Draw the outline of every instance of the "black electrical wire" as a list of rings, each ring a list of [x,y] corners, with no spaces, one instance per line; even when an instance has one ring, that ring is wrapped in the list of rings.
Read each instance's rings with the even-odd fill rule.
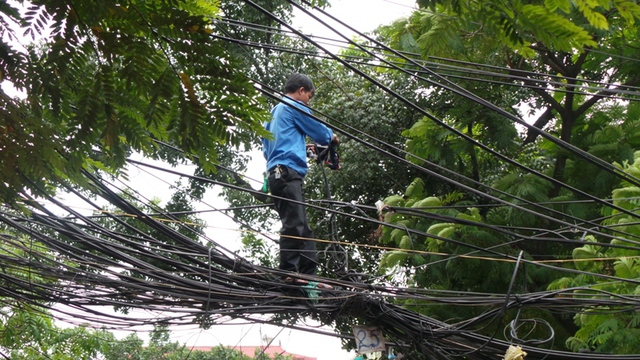
[[[551,84],[574,89],[603,90],[632,95],[639,95],[640,93],[636,91],[604,88],[615,84],[589,79],[572,77],[504,67],[433,56],[428,57],[441,62],[437,62],[421,59],[419,54],[406,51],[396,51],[409,58],[425,67],[442,68],[466,74],[471,73],[522,81],[529,81],[542,84]],[[271,26],[246,22],[240,20],[228,18],[215,19],[227,25],[235,25],[269,34],[295,37],[294,32]],[[246,41],[246,45],[303,55],[312,55],[321,58],[330,58],[328,55],[314,54],[309,51],[301,50],[289,47],[270,44],[250,43]],[[318,39],[318,43],[323,43],[322,40],[342,45],[352,45],[350,41],[313,35],[307,35],[313,39]],[[379,52],[374,57],[380,56],[386,49],[364,44],[359,46]],[[442,62],[449,62],[479,68],[494,69],[498,71],[477,70],[472,68],[445,64]],[[340,55],[346,59],[359,60],[372,60],[363,56],[347,55]],[[534,79],[527,77],[508,73],[514,72],[531,76],[558,79],[558,81],[543,79]],[[566,80],[572,80],[577,82],[602,85],[606,87],[600,87],[567,83]],[[640,90],[640,86],[624,85],[623,88]],[[407,61],[403,62],[388,60],[394,65],[405,65]],[[223,39],[235,42],[241,40],[234,38],[227,37]],[[553,91],[570,92],[570,90],[557,89]],[[592,95],[594,93],[580,92],[579,94]],[[617,54],[606,54],[612,57],[617,57]],[[633,101],[639,99],[633,98],[625,98]],[[419,73],[428,73],[418,69]]]
[[[633,184],[640,186],[640,180],[624,172],[612,165],[573,145],[553,136],[542,130],[526,122],[510,113],[470,92],[454,83],[447,80],[436,73],[422,67],[433,76],[450,85],[445,85],[422,77],[418,78],[443,89],[457,94],[495,111],[522,126],[549,140],[560,147],[577,155],[600,168]],[[418,110],[435,122],[475,145],[501,159],[529,172],[530,169],[491,149],[465,134],[448,125],[431,114],[417,107],[413,103],[387,88],[377,81],[359,70],[347,64],[337,56],[333,55],[335,59],[362,77],[382,88],[391,95]],[[404,59],[413,65],[421,66],[412,59],[404,56],[399,52],[362,33],[314,5],[315,10],[330,18],[369,41],[376,43],[391,53]],[[293,0],[287,0],[293,5],[325,26],[337,33],[338,32]],[[327,53],[326,49],[322,48],[306,35],[296,32],[301,37]],[[277,20],[273,15],[250,0],[245,1]],[[555,184],[567,186],[548,176],[547,180]],[[366,52],[367,50],[354,41],[350,41],[351,44]],[[398,68],[398,70],[411,74],[409,70]],[[377,58],[382,62],[387,63],[385,58]],[[337,34],[349,41],[343,34]],[[288,26],[285,22],[281,24]],[[310,5],[307,1],[302,1]]]
[[[431,340],[427,342],[431,345],[433,345],[433,341],[443,342],[448,345],[436,345],[444,351],[462,351],[460,350],[454,350],[457,348],[449,346],[451,345],[448,342],[447,338],[451,336],[461,336],[465,339],[470,338],[481,343],[480,339],[486,342],[486,338],[480,338],[476,337],[473,333],[465,332],[456,332],[447,327],[447,332],[450,334],[443,338],[437,335],[438,340]],[[245,310],[238,311],[241,313],[246,313],[244,314],[253,313],[258,314],[269,310],[269,307],[260,306],[252,309],[244,307]],[[403,324],[407,324],[407,326],[403,326],[403,331],[412,334],[412,325],[413,321],[408,318],[397,319],[397,317],[395,321],[401,320]],[[392,311],[384,311],[383,314],[387,314],[382,317],[384,323],[384,317],[395,313],[394,317],[403,312],[399,310],[394,310]],[[93,298],[87,298],[87,300],[92,299],[91,302],[96,301],[102,301],[102,295],[97,294],[98,297]],[[527,303],[527,299],[523,298],[518,306],[526,306],[532,303]],[[418,344],[423,344],[422,335],[414,336],[412,337],[419,341]],[[146,286],[141,289],[152,290],[157,293],[159,289]],[[380,310],[388,307],[382,303],[377,302],[376,305],[380,306]],[[429,319],[421,319],[420,322],[423,323],[429,323]],[[378,314],[376,318],[380,318],[379,310],[374,311],[370,309],[372,312]],[[272,308],[271,310],[275,311],[279,309],[284,309],[281,307],[277,307]],[[478,346],[468,345],[467,350],[472,348],[476,348]],[[285,311],[289,312],[293,310],[291,307],[287,307]],[[173,296],[177,295],[180,297],[182,296],[172,290]],[[147,298],[147,301],[159,301],[152,298]],[[177,316],[173,319],[184,319],[183,316]],[[180,292],[183,292],[189,288],[185,287],[184,290],[179,289]],[[148,276],[154,276],[154,273],[147,273]],[[71,296],[74,294],[66,292],[67,296]],[[492,346],[497,343],[494,341],[490,343]],[[126,286],[130,286],[133,284],[128,282]],[[543,295],[538,298],[544,298],[547,296]],[[160,294],[166,291],[167,290],[161,290]],[[483,296],[484,302],[488,299]],[[433,327],[438,324],[436,323],[431,325]],[[498,303],[504,303],[504,301],[500,302],[498,299]],[[242,302],[235,302],[238,304],[242,304]],[[159,304],[165,303],[162,300]],[[76,276],[76,280],[81,278]],[[406,334],[401,337],[406,338]],[[405,311],[403,314],[408,315]],[[111,303],[116,304],[116,301]],[[602,305],[602,302],[597,303]],[[219,297],[215,300],[221,299]],[[217,310],[213,311],[214,314]],[[202,297],[198,297],[198,298],[202,299]],[[415,317],[415,314],[411,315]],[[43,295],[47,293],[42,293]],[[219,294],[215,296],[221,295]],[[190,315],[183,315],[188,316]],[[576,304],[577,307],[577,301]]]
[[[365,220],[387,226],[411,232],[416,235],[430,237],[439,240],[453,243],[461,246],[465,246],[473,249],[509,259],[516,260],[513,256],[496,252],[491,250],[462,242],[427,233],[413,229],[409,229],[405,227],[394,224],[384,223],[384,222],[369,218],[361,218],[355,215],[348,215],[351,217],[357,219]],[[633,283],[636,283],[636,281],[632,279],[625,279],[614,276],[603,274],[599,274],[564,268],[560,268],[549,265],[527,260],[523,260],[523,262],[537,266],[544,267],[560,271],[578,274],[588,274],[592,276],[619,281],[625,281]],[[145,166],[160,169],[157,166],[149,164],[144,164],[130,159],[130,162],[138,163]],[[200,178],[200,180],[223,185],[220,182],[213,180]],[[165,169],[166,172],[175,173],[173,170]],[[326,211],[332,211],[332,209],[322,208]],[[234,188],[233,185],[227,185]],[[306,206],[314,206],[308,204]],[[640,280],[637,283],[640,284]]]
[[[538,173],[516,162],[505,156],[495,152],[480,143],[480,146],[484,149],[488,149],[491,153],[516,166],[535,173],[549,181],[558,185],[569,187],[572,191],[577,192],[584,196],[590,197],[597,201],[600,201],[600,199],[595,198],[590,195],[556,180],[543,174]],[[377,81],[359,71],[351,66],[346,65],[352,70],[356,72],[361,76],[374,83],[383,89],[409,105],[420,111],[434,120],[443,124],[446,125],[432,115],[419,108],[393,91],[385,87]],[[268,13],[274,20],[279,21],[274,15],[263,9],[251,1],[247,1],[248,3],[264,12]],[[304,35],[298,32],[299,36],[304,38],[326,52],[327,51]],[[468,138],[468,136],[452,128],[449,131],[453,131],[460,135]],[[625,212],[632,216],[636,216],[635,214],[631,213],[624,209],[620,208],[619,211]],[[605,203],[603,201],[603,205],[608,206],[612,206],[611,204]],[[280,21],[283,25],[288,26],[286,23]],[[344,64],[337,56],[336,59]],[[261,87],[260,89],[264,94],[265,92]],[[474,139],[469,139],[475,143],[476,143]],[[263,88],[267,85],[261,84]],[[313,117],[323,123],[320,119]],[[549,219],[553,221],[553,217]]]
[[[511,203],[456,181],[448,177],[416,164],[402,157],[388,152],[341,129],[336,127],[335,124],[330,124],[314,115],[309,115],[318,121],[339,131],[351,139],[377,151],[383,153],[387,156],[425,173],[463,189],[469,192],[482,196],[494,201],[535,215],[550,221],[567,226],[571,226],[585,232],[594,233],[611,238],[612,235],[585,228],[576,224],[571,224],[563,220],[528,209],[516,204]],[[525,203],[549,212],[559,214],[570,219],[590,223],[586,220],[573,217],[572,215],[563,213],[556,210],[547,208],[537,204],[496,189],[491,188],[487,185],[464,177],[436,164],[430,162],[425,159],[419,159],[430,165],[452,176],[461,177],[471,183],[487,188],[491,191],[513,198],[521,203]],[[274,99],[280,100],[269,91],[275,91],[265,84],[259,83],[261,86],[257,89],[264,94]],[[604,202],[609,207],[614,207],[621,212],[634,217],[638,215],[626,209]],[[340,124],[353,132],[360,132],[360,131],[346,124]],[[585,194],[597,202],[603,202],[601,199]],[[590,224],[595,228],[603,227],[598,224]],[[639,236],[629,233],[629,237],[636,238]],[[632,242],[632,240],[620,238],[621,241],[627,241]],[[382,141],[375,139],[375,140],[383,143]]]
[[[466,68],[459,68],[450,66],[453,71],[462,73],[462,75],[448,74],[444,72],[439,73],[442,77],[467,80],[485,83],[523,88],[538,89],[546,90],[545,88],[534,84],[544,85],[551,84],[563,85],[565,88],[555,88],[553,92],[564,93],[570,93],[578,95],[593,96],[598,95],[591,92],[571,90],[570,88],[605,91],[610,94],[606,98],[628,101],[640,101],[637,97],[619,96],[613,94],[640,95],[640,92],[635,92],[627,90],[615,89],[606,89],[597,87],[575,84],[568,84],[541,79],[534,79],[506,74],[480,71]],[[317,58],[322,59],[334,59],[330,56],[316,53],[306,50],[301,50],[284,46],[276,45],[267,45],[255,42],[245,41],[230,37],[212,34],[211,37],[249,47],[256,48],[274,50],[280,52]],[[398,61],[386,60],[389,65],[375,64],[370,62],[371,58],[348,55],[339,55],[346,62],[350,64],[381,68],[396,69],[407,64]],[[524,84],[519,84],[511,82],[493,80],[476,77],[471,77],[470,74],[483,75],[513,80],[527,82]],[[414,60],[420,63],[435,64],[433,65],[422,65],[431,68],[436,69],[447,66],[437,63],[429,62],[422,60]],[[419,70],[410,69],[412,73],[419,74],[426,74],[430,75],[431,71]]]
[[[567,186],[564,184],[563,184],[563,185]],[[631,213],[630,215],[632,215]],[[588,195],[588,194],[587,193],[587,195]],[[624,211],[624,210],[623,209],[623,211]]]
[[[67,288],[24,281],[14,275],[0,273],[0,277],[22,290],[0,289],[0,293],[31,303],[35,301],[56,301],[88,313],[99,314],[89,306],[103,304],[150,309],[169,308],[180,315],[164,318],[170,323],[190,323],[203,313],[201,305],[215,303],[216,308],[203,312],[217,317],[232,312],[239,318],[250,315],[274,312],[304,314],[310,311],[327,314],[343,312],[345,305],[365,319],[374,320],[384,325],[394,339],[414,339],[414,344],[399,342],[403,346],[411,346],[443,359],[448,354],[470,353],[469,359],[487,359],[503,352],[508,344],[479,335],[474,332],[453,329],[448,325],[399,307],[387,304],[383,299],[391,294],[405,294],[398,297],[426,301],[443,301],[455,303],[453,299],[424,298],[419,291],[341,282],[355,289],[369,291],[364,297],[361,293],[346,292],[342,301],[292,305],[287,302],[293,299],[273,290],[281,286],[264,274],[269,273],[277,277],[278,271],[244,264],[244,271],[223,254],[211,254],[211,249],[197,243],[150,217],[127,201],[114,193],[98,178],[85,174],[104,198],[126,212],[135,214],[137,219],[176,241],[176,251],[182,247],[187,252],[195,252],[210,260],[208,265],[198,264],[194,267],[163,256],[158,251],[165,251],[165,244],[143,233],[136,235],[156,244],[158,248],[137,248],[138,244],[130,236],[102,228],[90,219],[73,211],[58,201],[53,202],[71,212],[78,224],[59,218],[42,206],[36,207],[46,215],[34,212],[31,219],[15,219],[13,214],[0,214],[0,221],[23,233],[34,237],[64,256],[77,260],[77,264],[67,264],[54,260],[59,268],[53,267],[24,258],[20,260],[23,265],[50,276],[54,274]],[[494,299],[478,298],[485,305],[492,303],[503,309],[526,306],[555,308],[608,305],[614,306],[639,306],[636,298],[612,300],[583,301],[588,299],[553,299],[553,292],[523,295],[516,301],[509,301],[509,295],[496,295]],[[157,260],[164,260],[187,273],[211,274],[212,269],[227,269],[219,272],[221,286],[215,289],[210,281],[203,283],[190,281],[180,276],[152,266],[129,254],[140,254],[144,251]],[[120,266],[110,258],[135,264],[136,272],[156,281],[146,281],[109,270],[107,265]],[[94,254],[43,233],[45,228],[84,244],[100,254]],[[576,358],[574,354],[563,352],[542,352],[533,347],[524,347],[533,356],[563,359]],[[138,292],[135,299],[119,299],[112,289],[132,289]],[[143,319],[121,317],[113,317],[113,324],[150,323]],[[607,359],[631,359],[636,357],[588,355],[581,354],[580,358]],[[79,266],[90,266],[95,273],[81,271]],[[109,240],[91,235],[86,231],[100,233]],[[31,251],[30,256],[48,256]],[[494,314],[487,312],[484,318],[488,319]],[[216,267],[211,267],[211,260],[215,261]],[[621,281],[629,280],[612,278]]]
[[[403,320],[406,320],[402,323],[407,323],[408,318],[407,320],[406,318]],[[409,330],[411,329],[409,328],[408,328]],[[388,313],[388,312],[387,311],[387,313]],[[445,341],[446,341],[446,340],[445,339]]]

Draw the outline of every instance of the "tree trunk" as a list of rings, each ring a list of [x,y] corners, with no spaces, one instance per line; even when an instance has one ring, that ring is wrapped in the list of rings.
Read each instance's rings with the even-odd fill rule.
[[[561,115],[561,123],[562,121],[560,139],[568,143],[571,141],[572,130],[574,126],[576,118],[576,114],[571,111],[567,111]],[[566,165],[567,159],[567,154],[563,152],[560,152],[556,160],[553,175],[554,179],[560,182],[564,182],[564,173]],[[557,196],[561,188],[559,185],[555,185],[549,194],[552,198]]]

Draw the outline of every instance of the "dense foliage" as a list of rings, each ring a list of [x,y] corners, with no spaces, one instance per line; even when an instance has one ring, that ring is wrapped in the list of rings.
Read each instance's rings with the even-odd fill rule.
[[[638,258],[640,251],[636,236],[640,234],[635,214],[638,212],[637,201],[640,189],[632,184],[623,181],[612,193],[613,203],[632,213],[627,214],[615,209],[606,211],[607,216],[603,224],[614,227],[619,237],[610,242],[621,247],[604,247],[596,243],[597,239],[592,236],[585,236],[586,245],[573,249],[572,256],[576,269],[590,272],[573,277],[563,277],[556,280],[548,287],[553,290],[571,289],[573,295],[568,295],[598,299],[603,293],[613,296],[637,295],[639,290],[636,280],[640,277],[640,265]],[[640,319],[635,311],[629,306],[612,306],[602,305],[578,314],[574,317],[574,322],[581,328],[568,341],[568,345],[571,350],[593,349],[598,352],[625,354],[636,354],[640,345],[637,338],[640,333]],[[634,162],[625,162],[617,165],[626,172],[636,177],[640,176],[640,152],[635,152]],[[591,275],[588,273],[612,275],[629,281],[614,282]]]
[[[256,137],[264,134],[261,124],[266,112],[249,79],[240,71],[239,62],[232,57],[221,43],[213,39],[212,18],[218,13],[219,3],[205,0],[179,1],[134,0],[121,3],[106,3],[96,7],[92,1],[32,1],[22,12],[5,2],[2,6],[4,36],[0,45],[0,76],[25,96],[21,99],[0,93],[0,108],[3,121],[0,128],[0,170],[4,174],[0,192],[0,200],[12,202],[25,185],[36,191],[70,178],[81,183],[80,170],[91,165],[112,171],[120,169],[129,153],[135,151],[154,156],[158,141],[171,142],[180,148],[188,158],[197,159],[206,172],[213,172],[217,159],[217,144],[232,147],[246,146]],[[23,49],[16,43],[23,31],[37,41]]]
[[[404,210],[388,213],[385,219],[399,227],[385,229],[380,241],[400,249],[385,254],[380,267],[386,271],[405,271],[409,284],[420,287],[454,290],[504,293],[512,284],[513,265],[489,260],[499,254],[516,256],[523,250],[524,258],[533,261],[564,258],[584,254],[572,240],[580,241],[585,234],[570,229],[577,220],[598,223],[601,211],[612,212],[600,199],[608,197],[619,182],[620,172],[608,166],[610,162],[627,163],[633,161],[633,153],[640,147],[637,95],[626,95],[625,91],[640,83],[638,62],[627,60],[638,57],[637,48],[629,45],[637,39],[640,8],[635,2],[574,2],[564,1],[488,3],[438,2],[418,2],[428,7],[381,30],[395,46],[421,54],[424,59],[433,57],[446,64],[449,58],[458,60],[469,71],[463,78],[444,76],[460,85],[464,98],[438,86],[432,92],[430,109],[441,122],[426,117],[404,132],[410,160],[423,165],[438,164],[457,174],[444,191],[435,191],[429,177],[418,177],[404,192],[386,199],[387,205]],[[551,322],[559,339],[571,337],[567,344],[570,349],[637,353],[638,347],[623,331],[614,335],[603,330],[626,327],[633,335],[637,328],[637,320],[626,318],[611,326],[612,319],[578,316],[575,325],[559,314],[539,312],[535,315]],[[572,278],[548,268],[529,266],[514,285],[515,291],[542,291],[561,277],[564,285]],[[424,307],[409,301],[411,305],[439,319],[470,318],[477,315],[479,310],[444,306]],[[486,109],[492,104],[511,111],[503,115]],[[431,84],[451,85],[442,78],[434,78],[425,73]],[[402,227],[423,231],[427,236],[415,236],[403,231]],[[609,237],[596,235],[598,243],[610,243]],[[636,290],[617,288],[614,293],[627,294]],[[487,68],[492,65],[492,71],[476,72],[473,67]],[[530,125],[523,131],[524,122],[518,118],[529,118]],[[580,270],[591,266],[575,263]],[[484,330],[491,334],[495,329],[490,326]],[[547,131],[541,137],[538,128]],[[467,134],[466,141],[457,134]]]
[[[288,360],[292,357],[288,355],[279,355],[271,357],[262,353],[257,349],[254,357],[244,355],[241,351],[220,345],[214,346],[208,351],[193,349],[170,339],[171,332],[164,326],[156,326],[149,334],[149,339],[146,344],[136,333],[132,333],[121,339],[117,338],[114,333],[104,329],[91,329],[86,325],[69,328],[62,328],[55,325],[50,313],[28,307],[16,308],[17,311],[3,312],[0,316],[0,355],[6,358],[21,360],[65,360],[90,359],[119,360],[123,359],[142,360],[155,360],[159,359],[174,360],[190,359],[201,360],[252,360]]]

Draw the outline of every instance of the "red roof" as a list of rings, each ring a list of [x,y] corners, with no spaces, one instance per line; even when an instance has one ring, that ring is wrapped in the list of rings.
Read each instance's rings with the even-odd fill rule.
[[[232,349],[241,351],[245,355],[249,356],[253,358],[257,354],[258,354],[264,350],[264,354],[273,357],[276,355],[286,355],[290,356],[295,360],[317,360],[317,357],[309,357],[301,355],[289,353],[284,350],[281,346],[270,346],[265,348],[264,346],[236,346]],[[193,346],[191,350],[201,351],[208,352],[213,348],[210,346]]]

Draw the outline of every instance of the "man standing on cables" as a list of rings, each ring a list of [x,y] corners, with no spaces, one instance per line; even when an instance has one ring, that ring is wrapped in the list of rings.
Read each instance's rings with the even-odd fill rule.
[[[280,235],[280,269],[312,276],[316,275],[318,257],[313,233],[309,226],[304,203],[305,199],[302,188],[303,180],[308,171],[306,145],[307,136],[322,145],[339,142],[338,138],[331,130],[308,115],[312,113],[308,105],[310,99],[314,96],[315,88],[310,78],[302,74],[293,74],[287,80],[284,87],[285,97],[271,110],[272,118],[264,127],[274,135],[272,140],[263,138],[263,154],[267,162],[268,185],[274,200],[274,204],[282,223]],[[284,282],[307,285],[306,280],[287,277]],[[330,286],[318,283],[318,287],[328,287]]]

